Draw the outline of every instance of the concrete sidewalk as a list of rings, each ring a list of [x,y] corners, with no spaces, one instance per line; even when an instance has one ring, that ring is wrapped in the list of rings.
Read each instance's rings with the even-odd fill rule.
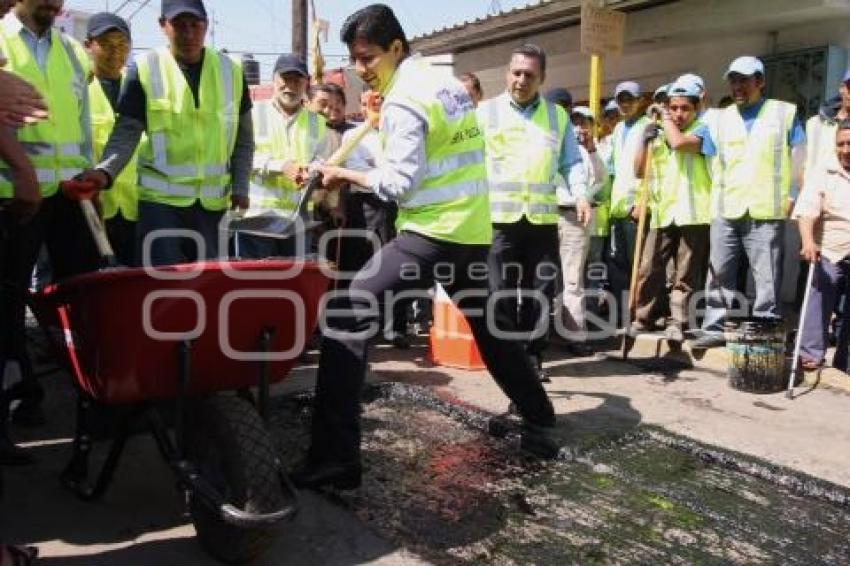
[[[681,363],[655,364],[656,374],[603,356],[569,359],[553,347],[547,367],[553,379],[548,386],[562,426],[588,432],[623,434],[642,424],[653,424],[700,441],[761,458],[850,488],[850,439],[844,418],[850,405],[850,394],[829,387],[801,388],[797,399],[790,401],[781,394],[756,396],[732,390],[720,369],[687,367]],[[211,564],[193,537],[194,533],[174,486],[174,478],[162,462],[151,440],[134,437],[118,470],[116,482],[103,500],[85,504],[58,486],[58,476],[69,454],[73,425],[74,397],[66,376],[59,372],[47,377],[49,426],[35,430],[13,429],[17,439],[32,449],[40,461],[35,467],[4,470],[6,485],[0,529],[4,540],[39,545],[45,564],[94,565],[105,564]],[[325,497],[305,493],[302,514],[284,528],[282,537],[260,564],[418,564],[423,560],[408,550],[378,536],[352,512]],[[370,379],[376,381],[392,380],[424,386],[447,398],[501,414],[509,404],[487,373],[433,367],[427,360],[427,343],[420,339],[406,352],[382,345],[373,350]],[[311,388],[316,365],[308,364],[298,368],[288,380],[274,389],[275,396]]]

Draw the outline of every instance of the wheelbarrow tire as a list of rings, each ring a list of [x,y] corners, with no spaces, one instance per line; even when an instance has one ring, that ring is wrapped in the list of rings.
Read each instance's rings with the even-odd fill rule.
[[[281,509],[285,502],[280,480],[278,459],[271,438],[255,408],[243,399],[236,396],[223,394],[211,397],[195,405],[189,437],[188,450],[190,459],[198,468],[199,473],[219,491],[227,502],[244,511],[254,513],[271,513]],[[270,548],[277,534],[274,526],[246,528],[225,523],[218,508],[213,508],[199,497],[192,497],[190,508],[197,535],[203,547],[215,558],[226,563],[237,564],[250,562]]]

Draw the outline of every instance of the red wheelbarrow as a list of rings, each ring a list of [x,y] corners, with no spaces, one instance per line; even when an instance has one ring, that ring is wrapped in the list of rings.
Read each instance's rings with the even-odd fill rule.
[[[200,543],[216,558],[227,562],[248,562],[266,550],[275,539],[275,524],[296,514],[297,493],[285,475],[268,430],[270,385],[287,377],[317,323],[319,304],[329,281],[318,261],[269,259],[258,261],[206,262],[157,268],[118,268],[80,275],[50,287],[32,297],[33,310],[70,369],[80,393],[77,430],[72,458],[63,475],[63,482],[86,500],[101,498],[112,479],[126,440],[141,427],[151,432],[163,457],[174,471],[187,501]],[[108,456],[92,484],[88,482],[89,454],[92,442],[90,416],[97,405],[120,407],[121,416],[114,428]]]

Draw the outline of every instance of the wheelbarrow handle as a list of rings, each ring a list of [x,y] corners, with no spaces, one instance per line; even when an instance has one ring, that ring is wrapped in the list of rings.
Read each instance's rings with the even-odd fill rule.
[[[118,264],[113,250],[100,217],[91,200],[80,200],[80,205],[86,222],[93,237],[99,253],[104,263],[108,267],[116,267]]]
[[[114,252],[110,243],[100,216],[90,198],[79,198],[79,202],[82,213],[91,234],[94,240],[99,254],[104,264],[108,267],[113,267],[118,266]],[[82,189],[82,192],[86,192],[88,183],[75,180],[68,180],[60,182],[60,188],[63,193],[74,192],[73,189]]]

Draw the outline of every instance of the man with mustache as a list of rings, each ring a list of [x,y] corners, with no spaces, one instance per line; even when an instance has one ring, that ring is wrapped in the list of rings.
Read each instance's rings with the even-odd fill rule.
[[[764,64],[756,57],[744,56],[733,60],[725,76],[735,103],[721,111],[717,118],[715,143],[717,156],[712,165],[710,248],[711,283],[707,300],[706,316],[691,345],[696,349],[724,346],[723,328],[727,315],[726,310],[736,286],[740,255],[745,255],[751,267],[755,285],[755,300],[752,309],[753,316],[778,319],[782,315],[780,295],[783,258],[783,229],[793,202],[794,188],[801,186],[806,137],[793,104],[766,98],[763,93],[765,85]]]
[[[794,211],[794,217],[798,219],[802,242],[801,256],[806,261],[814,264],[815,271],[802,333],[800,360],[804,369],[813,370],[823,365],[827,347],[827,332],[836,304],[850,300],[850,120],[844,119],[835,125],[834,144],[835,157],[831,160],[823,159],[806,176],[806,181]],[[850,330],[850,310],[845,307],[839,316],[837,343],[833,366],[848,373],[848,342]]]
[[[293,54],[283,54],[277,59],[273,73],[274,96],[271,101],[256,104],[254,133],[257,146],[254,158],[251,188],[251,206],[253,211],[271,211],[275,213],[290,214],[295,208],[300,197],[299,188],[306,179],[307,167],[311,162],[327,157],[336,144],[331,144],[324,117],[310,110],[304,105],[309,79],[306,63],[301,57]],[[251,235],[239,234],[240,256],[251,258],[291,255],[295,251],[290,241]]]
[[[137,228],[137,259],[149,265],[167,265],[219,256],[219,224],[227,208],[248,208],[249,181],[254,149],[250,97],[240,64],[227,55],[203,46],[209,24],[202,0],[162,0],[159,24],[170,45],[138,56],[128,68],[118,107],[119,118],[107,143],[100,163],[81,177],[99,190],[108,189],[132,159],[143,133],[148,134],[139,148],[139,218]],[[160,237],[158,232],[176,229],[188,230],[194,237]]]

